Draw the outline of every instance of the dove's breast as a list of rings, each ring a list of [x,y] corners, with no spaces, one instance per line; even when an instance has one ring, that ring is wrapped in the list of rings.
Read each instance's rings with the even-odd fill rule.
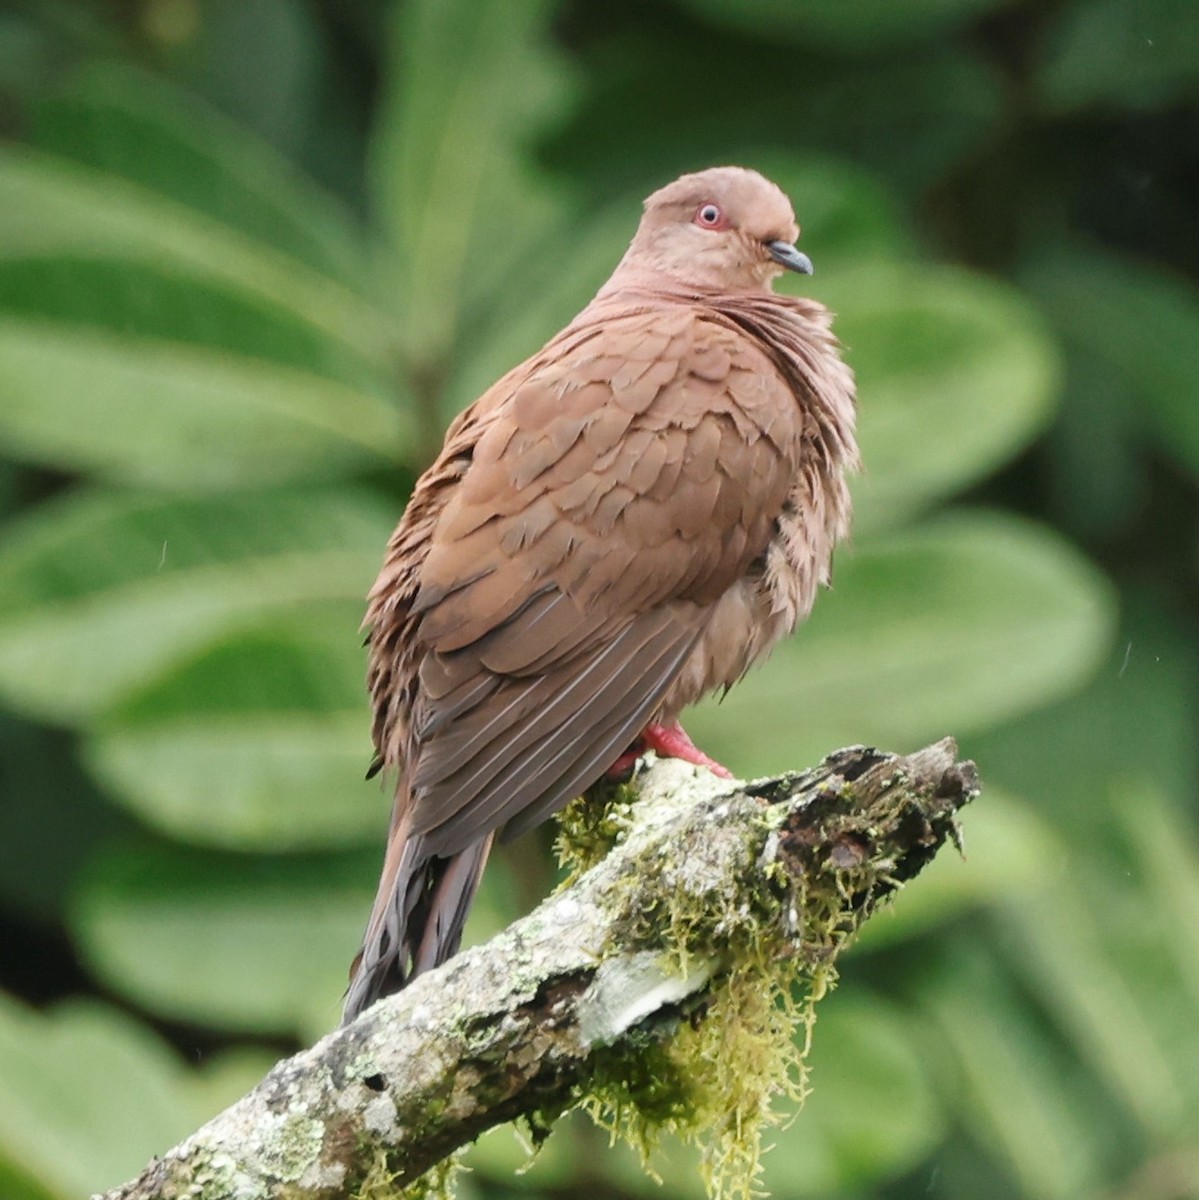
[[[704,632],[663,703],[660,718],[665,724],[675,719],[683,709],[714,690],[725,689],[737,683],[751,667],[763,661],[812,609],[819,587],[828,583],[834,544],[841,530],[829,527],[825,518],[829,505],[827,496],[811,494],[815,479],[800,477],[775,523],[775,531],[764,554],[710,608]]]
[[[858,464],[853,436],[852,378],[831,351],[831,339],[822,324],[801,319],[798,313],[784,313],[795,327],[780,326],[792,336],[785,340],[756,321],[746,325],[776,353],[771,356],[789,366],[786,400],[797,405],[801,417],[795,441],[785,441],[793,481],[775,518],[766,548],[709,608],[703,634],[664,701],[660,716],[664,723],[674,720],[684,708],[712,691],[732,687],[811,611],[819,588],[829,583],[834,547],[848,532],[852,504],[845,475]],[[814,361],[828,365],[826,378],[808,368],[806,360],[811,344],[826,352]],[[772,380],[765,408],[781,409],[778,382]]]

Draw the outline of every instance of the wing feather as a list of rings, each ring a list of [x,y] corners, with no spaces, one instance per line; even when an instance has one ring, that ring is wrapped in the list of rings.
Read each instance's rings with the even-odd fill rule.
[[[407,836],[419,838],[423,856],[451,857],[490,832],[528,829],[587,786],[634,740],[657,710],[700,639],[712,607],[765,550],[797,467],[802,420],[788,384],[751,337],[674,306],[608,319],[600,337],[565,337],[545,358],[518,370],[459,423],[446,453],[457,454],[455,469],[434,467],[434,477],[453,481],[422,507],[422,537],[396,535],[415,565],[387,576],[404,582],[406,602],[378,603],[377,610],[407,625],[400,639],[376,628],[373,644],[393,653],[397,643],[409,648],[412,678],[407,709],[395,705],[396,673],[379,667],[371,675],[389,686],[386,713],[399,736],[383,737],[380,753],[405,771]],[[740,405],[737,383],[753,380],[750,401]],[[765,397],[758,382],[764,376],[774,384]]]

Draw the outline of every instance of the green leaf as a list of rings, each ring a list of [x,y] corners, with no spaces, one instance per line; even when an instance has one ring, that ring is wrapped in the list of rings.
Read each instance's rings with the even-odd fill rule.
[[[1075,246],[1046,248],[1032,256],[1021,278],[1055,323],[1071,350],[1116,376],[1121,385],[1140,402],[1136,419],[1148,418],[1147,426],[1162,447],[1195,474],[1199,474],[1199,406],[1195,402],[1195,380],[1199,375],[1199,294],[1192,285],[1144,262],[1126,259],[1101,249]]]
[[[361,943],[383,857],[383,836],[390,802],[375,790],[377,844],[363,851],[269,857],[203,850],[131,840],[109,844],[96,858],[78,888],[70,921],[72,933],[92,971],[120,994],[165,1017],[230,1030],[295,1035],[308,1042],[326,1034],[338,1021],[349,965]],[[488,866],[465,929],[464,946],[486,940],[514,919],[513,898],[520,886],[502,849]]]
[[[956,269],[919,264],[876,263],[817,280],[805,290],[828,303],[837,314],[835,326],[857,379],[864,474],[855,481],[856,527],[860,534],[902,521],[918,509],[994,470],[1035,437],[1047,422],[1059,393],[1059,358],[1038,314],[1017,291],[994,279]]]
[[[1028,715],[969,739],[968,752],[985,765],[987,780],[1033,802],[1073,841],[1082,829],[1107,841],[1124,841],[1118,815],[1104,802],[1114,780],[1135,781],[1174,796],[1187,796],[1199,770],[1199,746],[1194,733],[1199,721],[1194,682],[1199,673],[1199,659],[1190,625],[1161,596],[1124,592],[1119,631],[1099,672],[1085,690],[1037,713]]]
[[[547,235],[548,253],[534,256],[528,266],[519,302],[495,304],[481,314],[473,329],[469,352],[455,357],[443,402],[443,415],[447,420],[483,394],[496,380],[543,345],[585,307],[616,266],[636,228],[640,202],[631,198],[612,206],[570,232]]]
[[[472,1177],[481,1176],[486,1181],[484,1195],[511,1200],[517,1196],[530,1198],[568,1188],[574,1194],[581,1194],[592,1176],[592,1170],[597,1169],[610,1180],[611,1160],[620,1154],[624,1144],[604,1145],[604,1153],[598,1155],[595,1136],[599,1133],[579,1111],[573,1110],[562,1115],[554,1124],[551,1135],[533,1149],[527,1136],[519,1124],[503,1124],[486,1131],[465,1150],[464,1165]],[[677,1200],[683,1189],[676,1187],[671,1189],[672,1200]],[[644,1170],[638,1170],[639,1178],[645,1178]]]
[[[1043,443],[1043,471],[1048,487],[1048,515],[1058,527],[1088,542],[1104,543],[1129,534],[1146,506],[1154,464],[1145,452],[1150,437],[1143,419],[1143,410],[1127,384],[1097,357],[1075,351],[1065,353],[1065,380],[1061,408]]]
[[[1097,104],[1113,108],[1155,109],[1187,99],[1199,83],[1199,29],[1192,0],[1078,0],[1054,13],[1044,39],[1046,49],[1036,82],[1038,92],[1048,110],[1059,115]]]
[[[1134,762],[1124,771],[1104,767],[1112,749],[1096,750],[1094,763],[1071,757],[1068,729],[1057,774],[1077,774],[1088,791],[1085,820],[1070,822],[1071,853],[1035,887],[1014,890],[1000,911],[1000,926],[1013,968],[1023,976],[1028,992],[1039,997],[1065,1039],[1119,1103],[1124,1122],[1137,1124],[1148,1142],[1162,1144],[1193,1124],[1199,1111],[1199,1081],[1189,1066],[1199,1054],[1199,1029],[1192,1017],[1199,1000],[1199,955],[1193,938],[1179,935],[1199,917],[1199,851],[1186,808],[1168,803],[1147,762]],[[1149,744],[1133,723],[1129,743],[1113,748],[1129,757],[1169,741],[1154,737]],[[1103,741],[1103,722],[1096,721],[1090,744]],[[1052,769],[1045,784],[1054,785]]]
[[[374,574],[394,518],[387,507],[357,493],[315,491],[172,500],[135,493],[82,492],[41,506],[23,521],[10,524],[0,556],[0,691],[11,705],[60,721],[84,721],[233,630],[259,625],[264,614],[299,610],[316,601],[362,598]],[[357,642],[355,625],[344,630],[347,642]]]
[[[801,230],[802,245],[812,254],[819,278],[835,278],[857,260],[906,260],[914,257],[918,247],[898,200],[879,176],[846,160],[809,154],[784,154],[776,148],[765,148],[750,158],[755,168],[779,185],[791,199]]]
[[[837,52],[859,52],[872,54],[889,47],[904,45],[937,34],[946,35],[981,14],[1000,5],[1005,0],[906,0],[901,5],[889,0],[804,0],[803,4],[787,0],[739,0],[735,5],[716,0],[687,0],[688,6],[715,24],[756,34],[773,43],[780,39]]]
[[[375,305],[350,288],[279,251],[174,200],[112,174],[26,148],[0,145],[0,209],[6,217],[0,228],[0,260],[61,255],[135,261],[218,285],[223,289],[284,310],[372,362],[386,361],[394,337],[390,321]]]
[[[1014,992],[1012,984],[978,946],[955,946],[936,971],[925,971],[918,990],[931,1034],[951,1060],[959,1094],[955,1112],[980,1144],[1003,1156],[1021,1186],[1018,1194],[1034,1200],[1065,1200],[1102,1194],[1103,1160],[1109,1148],[1098,1141],[1100,1125],[1089,1080],[1079,1077],[1075,1064],[1044,1032]]]
[[[389,232],[396,257],[392,271],[403,265],[401,324],[407,350],[418,363],[436,363],[446,356],[457,337],[466,304],[494,304],[499,286],[513,286],[511,271],[564,216],[555,190],[528,163],[522,151],[564,105],[569,79],[544,35],[549,6],[542,0],[513,5],[503,0],[416,0],[395,8],[391,22],[388,77],[372,145],[371,174],[376,213]]]
[[[212,1027],[246,1032],[296,1034],[304,1038],[329,1031],[337,1022],[349,964],[362,939],[382,852],[277,858],[212,853],[131,843],[112,847],[86,876],[78,894],[71,928],[90,967],[104,982],[155,1013]]]
[[[190,277],[161,265],[134,260],[117,260],[67,254],[7,260],[0,275],[0,315],[29,318],[62,327],[65,335],[104,332],[117,336],[131,335],[152,345],[163,342],[183,344],[183,349],[204,347],[228,352],[231,357],[266,359],[347,384],[363,392],[385,394],[386,389],[376,369],[284,308],[200,278]],[[62,399],[50,393],[45,399],[52,412],[61,411]]]
[[[897,185],[918,194],[945,177],[963,158],[974,156],[990,140],[1002,117],[1003,97],[1001,81],[991,61],[957,46],[925,50],[865,64],[850,72],[838,66],[792,118],[802,123],[807,138],[830,154],[842,155],[874,168]]]
[[[761,774],[817,759],[832,747],[857,742],[904,748],[952,732],[959,737],[1068,693],[1092,673],[1111,636],[1113,609],[1109,585],[1078,553],[1044,528],[997,514],[975,513],[950,517],[854,547],[835,564],[833,592],[820,596],[811,619],[722,704],[707,703],[687,719],[700,744],[735,767]]]
[[[944,1136],[945,1121],[918,1053],[915,1028],[892,1007],[870,999],[860,992],[855,998],[837,993],[821,1003],[809,1057],[811,1093],[796,1120],[777,1135],[776,1145],[764,1159],[766,1190],[772,1195],[802,1197],[865,1188],[896,1177],[914,1167],[930,1153]]]
[[[31,1194],[65,1200],[115,1186],[137,1173],[153,1155],[170,1147],[236,1097],[248,1071],[233,1071],[223,1062],[211,1079],[193,1076],[154,1034],[122,1013],[93,1001],[67,1002],[41,1015],[0,994],[0,1177],[8,1170],[34,1189]]]
[[[188,1081],[189,1101],[198,1113],[193,1130],[224,1110],[256,1087],[278,1062],[278,1055],[255,1045],[242,1043],[206,1056],[198,1070],[190,1071]]]
[[[1088,880],[1086,870],[1057,874],[1038,888],[1016,895],[1000,912],[1011,947],[1011,959],[1032,992],[1041,996],[1071,1044],[1151,1134],[1167,1137],[1187,1120],[1186,1091],[1199,1100],[1189,1067],[1199,1049],[1193,1021],[1161,1011],[1163,998],[1172,1010],[1180,993],[1177,978],[1162,967],[1171,941],[1179,935],[1173,929],[1163,938],[1146,929],[1146,918],[1156,907],[1141,890],[1109,875]]]
[[[346,210],[285,159],[272,146],[189,95],[149,75],[111,61],[88,64],[66,87],[34,105],[30,137],[40,149],[126,179],[154,191],[359,290],[367,281],[362,233]]]
[[[32,928],[51,929],[61,924],[66,898],[82,866],[100,843],[133,824],[102,799],[88,782],[61,730],[48,728],[15,718],[0,710],[0,761],[3,765],[3,801],[0,805],[0,907]]]
[[[355,191],[359,184],[361,141],[357,97],[365,108],[373,91],[373,70],[365,65],[376,34],[378,12],[354,9],[341,14],[346,21],[330,24],[322,10],[284,0],[249,0],[239,4],[205,4],[196,9],[170,6],[154,8],[146,18],[179,79],[199,91],[220,111],[234,114],[280,149],[313,161],[339,190]],[[271,52],[247,57],[246,47],[269,47]],[[193,37],[177,29],[192,23]],[[352,44],[362,56],[351,50],[348,60],[342,57]],[[325,148],[334,139],[342,145]]]
[[[1178,935],[1199,919],[1199,862],[1187,813],[1165,802],[1165,795],[1187,796],[1196,771],[1194,678],[1197,662],[1189,632],[1159,600],[1133,595],[1122,620],[1120,637],[1101,673],[1085,692],[1043,713],[986,734],[972,746],[988,777],[1021,790],[1058,823],[1068,848],[1055,868],[1012,890],[998,921],[1011,961],[1088,1071],[1095,1090],[1110,1097],[1122,1129],[1139,1129],[1147,1141],[1160,1145],[1194,1124],[1199,1109],[1199,1081],[1189,1066],[1199,1053],[1194,1011],[1199,1001],[1199,955],[1193,938]]]
[[[267,485],[297,477],[324,478],[396,461],[403,428],[398,410],[385,397],[263,360],[180,343],[105,333],[93,328],[50,321],[0,318],[0,445],[12,456],[154,486],[216,488]]]
[[[966,171],[999,130],[1005,99],[1003,81],[992,60],[959,44],[920,46],[904,54],[854,62],[801,55],[802,70],[767,70],[764,65],[781,60],[778,43],[708,37],[702,29],[663,26],[663,36],[654,40],[622,39],[592,64],[594,81],[570,127],[553,142],[551,154],[576,177],[588,178],[600,194],[611,195],[613,179],[623,187],[643,179],[659,187],[678,172],[721,161],[757,165],[753,155],[786,144],[795,155],[817,154],[860,163],[916,199],[954,171]],[[703,79],[702,108],[693,89],[672,86],[672,79]]]
[[[31,1179],[25,1171],[4,1158],[2,1149],[0,1149],[0,1193],[8,1200],[57,1200],[62,1193],[57,1194],[48,1188]]]
[[[289,849],[350,843],[379,830],[387,807],[378,784],[362,782],[371,754],[365,684],[365,655],[354,632],[361,617],[361,601],[308,606],[299,614],[275,614],[265,626],[234,634],[167,671],[94,724],[83,747],[84,764],[112,796],[154,826],[185,840],[235,848]]]
[[[1163,928],[1170,931],[1199,929],[1199,849],[1188,813],[1170,803],[1152,786],[1125,783],[1113,789],[1115,814],[1123,827],[1139,873],[1148,886],[1151,908],[1164,915]],[[1199,943],[1193,938],[1169,935],[1165,936],[1163,949],[1177,974],[1179,988],[1159,991],[1158,996],[1186,995],[1191,1008],[1199,1011]],[[1189,1071],[1179,1082],[1188,1089],[1193,1110],[1199,1108],[1199,1083]],[[1170,1044],[1177,1045],[1176,1037],[1195,1038],[1194,1025],[1184,1019],[1185,1030],[1171,1030]],[[1178,1011],[1167,1001],[1171,1016]],[[1183,1061],[1179,1056],[1172,1057],[1174,1064]]]
[[[362,782],[371,754],[367,711],[309,714],[272,712],[265,704],[262,710],[242,717],[205,715],[131,726],[105,726],[83,746],[84,765],[111,796],[160,829],[182,839],[205,844],[286,849],[352,842],[379,826],[379,795]],[[259,662],[257,654],[235,643],[211,659],[248,670]]]
[[[18,508],[21,502],[22,482],[22,469],[12,462],[0,457],[0,519],[5,519]]]

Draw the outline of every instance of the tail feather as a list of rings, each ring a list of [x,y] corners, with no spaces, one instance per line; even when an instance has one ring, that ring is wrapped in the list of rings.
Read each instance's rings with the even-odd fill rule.
[[[394,823],[378,891],[361,950],[352,965],[342,1020],[345,1025],[383,996],[401,990],[414,976],[438,966],[457,952],[465,922],[493,841],[491,833],[450,857],[429,856],[421,835],[408,836],[407,822],[402,819]]]
[[[490,833],[459,853],[447,859],[434,859],[428,905],[418,924],[412,921],[411,928],[416,935],[412,945],[412,976],[434,968],[457,953],[470,906],[478,887],[492,845],[494,834]]]

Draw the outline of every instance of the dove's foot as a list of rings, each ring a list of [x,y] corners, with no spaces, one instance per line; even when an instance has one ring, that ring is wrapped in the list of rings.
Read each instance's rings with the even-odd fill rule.
[[[650,749],[660,756],[678,758],[690,763],[706,768],[721,778],[733,778],[732,774],[722,765],[702,752],[693,742],[677,721],[669,725],[650,724],[629,750],[620,756],[605,774],[609,778],[621,778],[629,773],[640,756]]]

